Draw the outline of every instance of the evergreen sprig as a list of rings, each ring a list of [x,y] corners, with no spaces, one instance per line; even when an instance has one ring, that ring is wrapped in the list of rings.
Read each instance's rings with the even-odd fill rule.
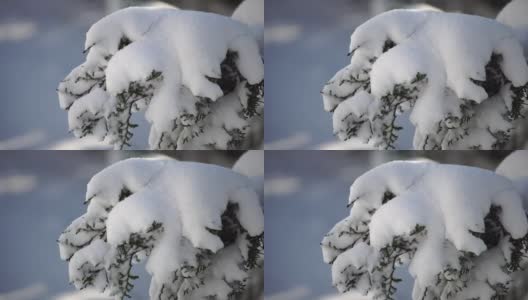
[[[413,79],[409,83],[401,84],[395,84],[392,90],[388,93],[380,98],[381,105],[378,113],[373,117],[374,123],[378,119],[380,120],[382,132],[381,131],[382,144],[385,149],[395,149],[394,144],[398,137],[397,132],[403,128],[396,125],[397,116],[407,110],[413,107],[424,85],[426,85],[428,80],[426,74],[421,73],[417,73]]]
[[[131,282],[139,277],[132,274],[132,266],[134,262],[139,260],[138,256],[141,252],[148,256],[149,256],[156,242],[161,234],[164,230],[162,223],[154,221],[143,233],[134,232],[123,242],[117,246],[115,255],[112,257],[107,270],[110,283],[110,293],[120,299],[131,298],[130,293],[134,286]]]

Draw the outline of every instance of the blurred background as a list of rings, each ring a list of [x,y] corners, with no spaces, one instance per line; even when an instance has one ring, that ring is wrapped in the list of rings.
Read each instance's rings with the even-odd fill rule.
[[[303,299],[338,300],[363,300],[363,297],[351,295],[340,297],[336,289],[332,286],[331,267],[323,262],[320,243],[324,235],[338,222],[349,214],[347,203],[350,186],[357,177],[376,166],[392,160],[427,158],[444,163],[468,165],[493,170],[511,152],[507,151],[432,151],[425,152],[415,151],[266,151],[265,168],[265,268],[264,275],[266,300],[299,300]],[[406,270],[400,269],[397,276],[404,279],[399,285],[395,299],[412,299],[411,294],[413,282]],[[520,296],[512,299],[521,300]]]
[[[350,37],[355,28],[373,16],[388,10],[425,4],[432,5],[449,12],[460,12],[493,18],[510,0],[433,0],[427,1],[405,0],[325,0],[268,0],[266,4],[265,27],[266,87],[265,149],[334,149],[343,147],[333,135],[331,114],[323,110],[323,104],[320,92],[324,84],[339,70],[349,63],[350,59],[347,55]],[[411,145],[413,132],[408,130],[402,133],[399,142],[403,145]]]
[[[85,34],[91,25],[104,16],[118,9],[132,5],[158,5],[161,1],[131,0],[1,0],[0,16],[0,99],[2,106],[0,113],[0,150],[21,149],[83,149],[106,148],[93,139],[78,140],[68,132],[67,113],[60,109],[56,89],[60,81],[75,67],[81,64],[84,60],[83,54]],[[167,0],[166,2],[182,8],[213,12],[230,16],[241,0]],[[146,144],[149,127],[139,128],[134,140],[141,141]],[[139,123],[146,121],[133,120]]]
[[[0,234],[4,239],[0,246],[0,300],[87,300],[106,299],[91,291],[76,291],[74,287],[68,284],[68,264],[60,259],[58,246],[56,241],[63,230],[75,219],[87,211],[83,203],[86,191],[86,186],[91,177],[114,162],[130,157],[140,157],[156,155],[167,155],[184,161],[196,161],[220,165],[230,168],[241,155],[242,151],[172,151],[162,152],[140,151],[0,151]],[[140,276],[133,291],[132,299],[147,299],[150,276],[144,271],[142,266],[136,266],[134,272]]]

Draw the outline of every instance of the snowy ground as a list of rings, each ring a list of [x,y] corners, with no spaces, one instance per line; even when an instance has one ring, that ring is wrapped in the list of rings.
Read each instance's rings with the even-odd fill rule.
[[[62,231],[76,218],[85,212],[86,208],[82,203],[86,192],[86,184],[92,176],[111,163],[126,156],[140,156],[150,154],[146,152],[128,152],[124,153],[97,151],[5,151],[0,154],[0,234],[5,237],[0,247],[0,265],[3,269],[0,273],[0,300],[72,300],[103,299],[90,292],[77,292],[74,287],[68,284],[68,265],[59,259],[59,249],[56,241]],[[215,163],[230,167],[241,153],[206,153],[177,152],[180,159]],[[141,279],[133,292],[133,299],[146,299],[150,277],[141,266],[135,269]]]
[[[332,299],[337,292],[332,286],[330,266],[323,262],[320,244],[323,237],[335,224],[350,212],[346,207],[350,185],[355,178],[375,166],[390,160],[421,157],[424,153],[392,151],[390,152],[344,151],[267,151],[265,163],[266,172],[265,177],[265,233],[265,300]],[[427,153],[430,158],[443,162],[478,166],[493,169],[508,152],[483,152],[465,153],[444,151]],[[404,279],[399,288],[396,299],[411,299],[412,283],[407,271],[401,270],[399,276]],[[363,298],[350,295],[350,299],[359,300]]]

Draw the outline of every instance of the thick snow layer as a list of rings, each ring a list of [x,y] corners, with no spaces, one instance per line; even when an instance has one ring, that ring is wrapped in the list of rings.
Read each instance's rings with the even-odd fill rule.
[[[524,150],[517,150],[508,156],[500,163],[495,172],[500,175],[504,176],[512,180],[516,187],[519,193],[523,196],[524,206],[525,210],[528,210],[528,151]]]
[[[528,150],[517,150],[509,155],[497,166],[496,171],[497,174],[507,177],[513,180],[518,179],[524,177],[528,177]]]
[[[264,0],[245,0],[236,8],[232,15],[232,18],[246,24],[250,25],[254,25],[263,26],[264,24]]]
[[[259,177],[264,178],[264,151],[260,150],[250,150],[243,154],[237,161],[233,166],[233,170],[249,177]]]
[[[491,19],[464,14],[414,10],[393,10],[374,17],[357,28],[351,36],[349,51],[352,55],[350,64],[338,72],[325,86],[322,91],[325,110],[334,112],[334,131],[342,141],[355,136],[368,140],[372,139],[381,148],[390,148],[394,142],[393,132],[398,131],[394,123],[397,116],[412,109],[409,118],[415,129],[414,148],[463,148],[476,147],[490,149],[502,133],[508,134],[511,130],[511,119],[504,117],[513,111],[511,94],[519,88],[525,89],[521,101],[525,101],[528,78],[528,66],[523,55],[523,49],[512,29]],[[501,90],[492,89],[481,83],[500,79],[490,77],[489,65],[493,59],[497,60],[497,67],[505,80],[494,83],[501,85]],[[472,140],[464,143],[465,136]],[[365,94],[372,97],[370,102]],[[471,114],[471,106],[475,111]]]
[[[264,0],[245,0],[236,8],[232,15],[232,18],[246,24],[250,26],[255,35],[256,38],[259,42],[262,51],[264,40]]]
[[[528,21],[526,17],[526,12],[528,12],[528,1],[524,0],[513,0],[506,5],[499,13],[496,18],[499,22],[509,25],[514,28],[523,28],[528,26]]]
[[[151,159],[140,159],[134,158],[118,162],[95,175],[88,184],[86,199],[88,203],[87,212],[72,223],[59,238],[61,258],[70,262],[70,280],[79,288],[91,286],[121,297],[119,272],[128,272],[121,265],[124,245],[135,245],[132,241],[144,239],[144,243],[130,259],[139,261],[148,256],[146,269],[152,276],[150,291],[151,298],[166,297],[169,290],[173,294],[190,293],[196,297],[217,295],[218,299],[227,299],[227,295],[233,291],[232,284],[245,282],[248,276],[248,269],[244,266],[251,257],[249,240],[261,235],[264,229],[264,222],[258,190],[249,178],[223,167],[161,158]],[[225,229],[223,214],[230,205],[237,205],[236,216],[242,230],[231,244],[226,245],[217,233]],[[95,272],[94,281],[87,281],[87,272]],[[203,265],[208,253],[212,253],[208,261]]]
[[[244,111],[249,109],[248,98],[254,88],[262,84],[264,77],[264,67],[257,40],[249,26],[235,20],[216,14],[167,8],[130,7],[116,12],[103,18],[92,26],[86,36],[85,48],[87,52],[86,62],[73,70],[58,87],[61,108],[68,109],[70,130],[78,137],[92,134],[120,148],[126,145],[131,136],[130,114],[137,111],[144,111],[147,121],[152,124],[149,141],[151,148],[208,148],[226,148],[234,133],[246,134],[252,120]],[[231,60],[233,70],[224,71],[224,65],[231,54]],[[227,77],[234,82],[234,88],[219,83]],[[251,113],[260,113],[262,104],[256,103],[257,111]],[[206,138],[192,140],[203,134]]]
[[[350,188],[349,203],[352,207],[349,216],[335,225],[322,242],[324,261],[332,264],[332,276],[334,285],[343,293],[353,288],[370,295],[389,295],[390,291],[385,282],[396,265],[406,264],[415,280],[413,299],[420,299],[452,293],[456,299],[468,299],[481,292],[479,299],[489,299],[498,292],[492,287],[499,283],[508,286],[511,272],[502,271],[512,260],[513,240],[525,237],[528,231],[528,223],[523,206],[522,197],[511,180],[487,170],[465,166],[440,164],[428,161],[424,162],[393,161],[372,169],[357,179]],[[481,238],[491,231],[489,216],[495,211],[504,231],[495,245],[490,244],[489,238]],[[451,281],[455,284],[459,279],[469,283],[467,288],[456,288],[443,283]],[[470,279],[460,277],[465,267],[470,269]],[[388,268],[387,259],[394,260],[393,268]],[[463,264],[463,260],[472,260],[472,265]]]
[[[233,170],[239,173],[249,177],[254,183],[255,188],[258,190],[261,196],[261,200],[263,200],[264,192],[264,151],[260,150],[250,150],[243,154],[232,167]]]
[[[521,42],[523,44],[525,57],[528,57],[528,20],[526,17],[528,10],[528,1],[524,0],[513,0],[505,6],[497,16],[497,21],[512,27],[517,35],[518,38]]]

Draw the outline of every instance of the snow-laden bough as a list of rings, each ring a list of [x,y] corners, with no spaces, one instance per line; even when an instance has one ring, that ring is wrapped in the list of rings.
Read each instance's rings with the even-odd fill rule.
[[[419,149],[495,149],[508,147],[513,129],[513,122],[526,114],[528,99],[528,68],[522,47],[513,29],[492,19],[470,15],[419,10],[394,10],[376,16],[360,26],[351,34],[350,51],[351,59],[350,64],[335,74],[322,90],[325,110],[333,113],[333,132],[342,140],[355,138],[383,149],[394,148],[400,127],[396,117],[408,111],[410,120],[415,129],[413,147]]]
[[[395,161],[376,167],[355,180],[350,189],[349,201],[350,215],[335,225],[321,242],[324,261],[332,265],[332,282],[340,292],[355,290],[376,299],[394,299],[397,283],[402,280],[395,276],[395,268],[406,265],[414,281],[412,299],[478,299],[482,300],[499,299],[507,295],[511,285],[511,274],[525,265],[528,252],[528,223],[521,196],[512,181],[490,171],[473,167],[423,162]]]
[[[149,139],[150,149],[227,149],[248,147],[248,135],[255,120],[262,120],[263,104],[264,67],[257,37],[252,27],[230,18],[216,14],[167,8],[130,7],[116,12],[103,18],[92,26],[87,33],[85,45],[86,61],[75,69],[60,83],[58,90],[61,109],[68,110],[69,129],[79,138],[92,135],[119,149],[129,146],[136,124],[131,122],[132,113],[144,111],[146,120],[151,124]]]
[[[70,224],[58,239],[61,259],[69,261],[69,280],[79,289],[91,287],[120,299],[130,295],[135,277],[132,273],[133,265],[146,260],[146,269],[152,277],[149,293],[151,299],[230,299],[244,291],[250,271],[261,267],[263,258],[263,214],[255,183],[245,176],[223,167],[189,162],[181,162],[170,159],[141,159],[135,158],[118,162],[95,175],[88,184],[86,196],[87,212]]]

